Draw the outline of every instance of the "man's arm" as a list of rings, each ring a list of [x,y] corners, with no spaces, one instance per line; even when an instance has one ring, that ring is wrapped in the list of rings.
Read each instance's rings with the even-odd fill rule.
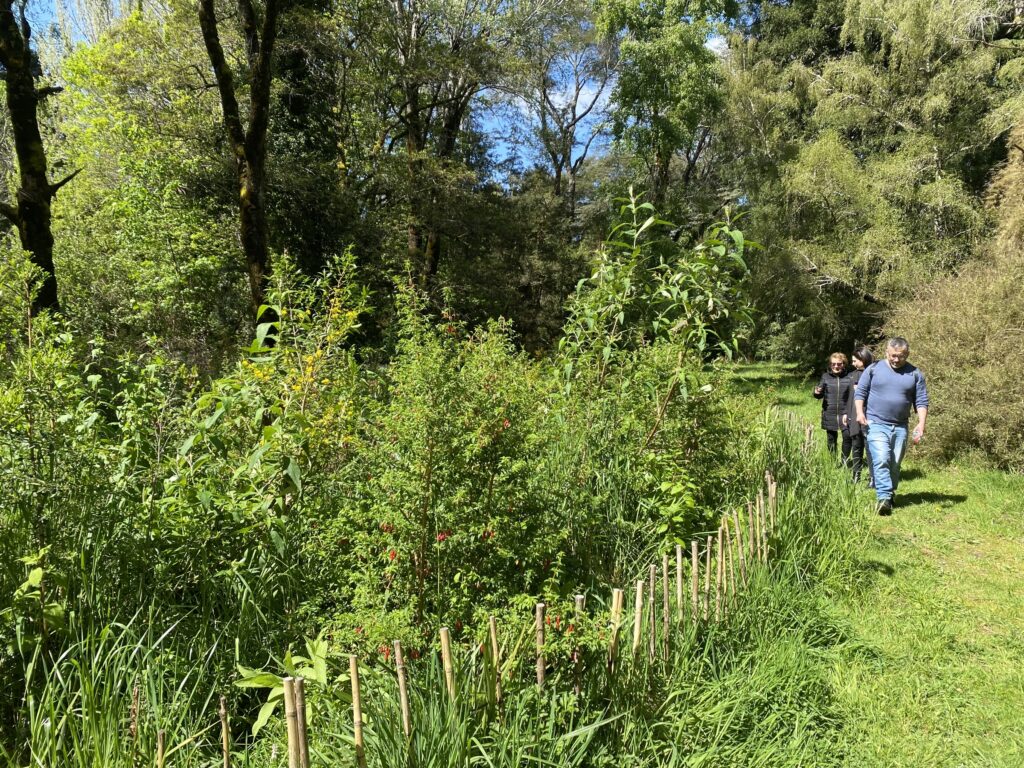
[[[860,378],[854,394],[854,401],[857,423],[865,427],[868,423],[865,412],[865,404],[870,391],[873,374],[873,365],[862,374]]]
[[[915,405],[918,415],[918,422],[913,433],[919,438],[924,435],[928,411],[929,399],[925,382],[924,376],[917,370],[916,382]]]
[[[859,425],[866,426],[868,423],[864,409],[864,405],[865,401],[862,399],[855,399],[854,403],[856,412],[856,418]]]

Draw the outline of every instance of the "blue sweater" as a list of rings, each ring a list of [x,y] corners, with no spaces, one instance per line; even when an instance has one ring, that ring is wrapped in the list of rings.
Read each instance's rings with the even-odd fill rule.
[[[889,424],[906,426],[912,404],[917,408],[926,408],[929,402],[924,377],[920,370],[907,362],[895,371],[884,359],[869,367],[862,375],[856,389],[855,400],[865,401],[865,414],[869,422],[879,422]]]

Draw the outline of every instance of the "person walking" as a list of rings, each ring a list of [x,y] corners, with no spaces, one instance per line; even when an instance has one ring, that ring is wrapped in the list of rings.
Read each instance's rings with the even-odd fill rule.
[[[887,343],[884,360],[866,370],[861,376],[854,395],[857,423],[867,428],[867,446],[871,461],[878,505],[877,510],[880,515],[891,515],[900,478],[900,467],[907,445],[909,415],[912,408],[916,408],[918,420],[912,435],[913,443],[918,443],[924,434],[929,402],[924,375],[919,369],[909,363],[909,343],[903,337],[893,337]]]
[[[855,397],[851,396],[848,401],[848,407],[843,416],[843,425],[850,435],[851,448],[850,461],[854,483],[859,482],[865,461],[866,431],[857,421],[855,402]],[[865,369],[871,366],[874,362],[873,354],[867,346],[861,346],[852,354],[851,363],[853,370],[848,374],[851,393],[855,393],[856,387]],[[870,459],[870,454],[867,455],[868,476],[872,478]],[[874,488],[873,480],[869,480],[869,488]]]
[[[851,392],[849,379],[847,373],[847,356],[840,352],[834,352],[829,359],[829,370],[823,374],[813,393],[814,397],[822,400],[821,428],[826,431],[828,450],[835,456],[838,436],[842,431],[842,458],[844,465],[848,460],[851,448],[849,432],[843,427],[842,421],[847,409]]]

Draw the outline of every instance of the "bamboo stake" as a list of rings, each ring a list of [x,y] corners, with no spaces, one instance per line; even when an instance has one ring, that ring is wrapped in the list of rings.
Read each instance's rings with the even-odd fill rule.
[[[749,544],[751,561],[760,560],[760,555],[759,546],[760,538],[756,530],[755,520],[753,510],[753,505],[748,501],[747,505],[749,532],[750,539]]]
[[[133,743],[133,752],[134,752],[138,736],[138,722],[140,694],[140,687],[138,683],[134,684],[132,692],[132,701],[130,709],[130,722],[129,731],[131,739]]]
[[[358,662],[355,655],[350,655],[350,674],[352,695],[354,738],[355,749],[358,768],[366,768],[360,688]]]
[[[440,636],[443,668],[447,690],[450,698],[454,701],[455,695],[455,685],[450,636],[450,631],[446,626],[440,629]]]
[[[613,588],[612,595],[611,620],[611,635],[609,644],[608,659],[608,666],[610,672],[614,669],[618,646],[618,637],[620,629],[624,594],[622,589],[617,588]]]
[[[737,552],[741,576],[744,586],[747,584],[747,575],[746,560],[744,552],[743,543],[742,532],[740,524],[738,511],[734,508],[732,514],[736,535]]]
[[[726,554],[728,567],[727,592],[728,599],[727,604],[734,604],[736,593],[736,576],[734,563],[733,544],[733,537],[732,528],[729,523],[728,514],[725,519],[726,537]]]
[[[693,622],[696,624],[699,619],[699,544],[697,539],[691,541],[691,612]]]
[[[716,575],[715,598],[715,621],[719,622],[721,618],[721,610],[723,579],[724,574],[722,545],[723,539],[723,527],[720,525],[717,532],[716,549]]]
[[[710,617],[710,602],[711,580],[711,565],[712,545],[713,537],[708,535],[706,539],[705,560],[704,569],[705,573],[704,586],[703,615],[704,620],[708,621]]]
[[[574,646],[572,654],[574,674],[574,691],[576,696],[581,695],[582,663],[579,646],[578,642],[575,642],[578,634],[585,608],[585,595],[576,594],[574,598],[575,609],[574,614],[574,626],[577,630],[577,634],[574,638]]]
[[[774,532],[776,526],[777,500],[777,485],[772,477],[769,482],[768,491],[768,501],[769,521],[770,529]]]
[[[401,643],[397,638],[393,643],[395,658],[396,671],[398,683],[400,703],[402,717],[403,733],[407,739],[411,737],[411,716],[406,675],[406,670]]]
[[[157,745],[156,768],[164,768],[165,754],[166,733],[164,729],[160,729],[157,734]]]
[[[308,744],[308,736],[306,714],[306,708],[304,692],[304,678],[296,677],[294,683],[294,691],[295,699],[299,757],[300,768],[310,768]],[[226,755],[224,768],[229,768]]]
[[[684,587],[683,564],[683,551],[682,546],[677,544],[675,549],[676,559],[676,598],[677,620],[680,625],[684,622]]]
[[[662,619],[662,633],[663,657],[667,661],[669,657],[670,617],[670,595],[669,572],[669,555],[665,553],[662,560],[662,600],[663,604]]]
[[[230,733],[228,720],[228,716],[225,697],[222,694],[219,699],[219,708],[218,712],[221,725],[221,740],[223,768],[230,768]]]
[[[644,590],[644,580],[636,580],[636,592],[633,629],[633,638],[632,653],[635,659],[640,644],[642,629],[643,594]]]
[[[546,607],[544,603],[536,603],[536,676],[538,689],[542,689],[544,684],[546,665],[544,655],[545,633],[545,611]]]
[[[283,679],[287,740],[288,768],[299,768],[299,756],[297,726],[297,715],[295,706],[294,685],[294,678],[289,676]]]
[[[759,491],[758,496],[757,511],[762,542],[762,554],[763,562],[767,563],[769,558],[768,533],[767,527],[766,506],[763,492]]]
[[[650,564],[649,570],[648,609],[649,651],[649,658],[652,663],[656,656],[657,650],[657,622],[655,596],[656,592],[657,570],[656,565]]]
[[[501,663],[496,622],[495,618],[492,614],[489,618],[489,628],[492,659],[495,669],[495,698],[496,704],[500,705],[502,697],[501,684]]]

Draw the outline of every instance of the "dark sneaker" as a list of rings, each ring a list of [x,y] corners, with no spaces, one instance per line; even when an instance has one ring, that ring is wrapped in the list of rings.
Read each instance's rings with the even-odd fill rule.
[[[888,516],[892,514],[892,499],[887,498],[880,501],[878,505],[877,511],[880,516]]]
[[[867,485],[868,489],[875,489],[875,483],[873,478],[869,478],[868,484]]]

